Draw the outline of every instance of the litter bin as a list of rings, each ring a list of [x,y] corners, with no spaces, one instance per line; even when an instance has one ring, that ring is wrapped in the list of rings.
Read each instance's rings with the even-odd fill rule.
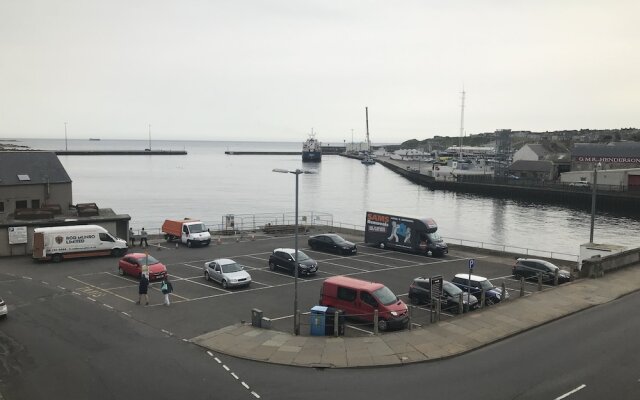
[[[252,326],[257,327],[261,327],[261,324],[263,316],[263,312],[257,308],[253,308],[255,309],[252,309]]]
[[[310,317],[310,336],[324,336],[326,327],[325,324],[326,310],[327,312],[328,307],[322,306],[315,306],[311,308]]]
[[[344,335],[345,327],[345,320],[344,311],[331,307],[327,307],[327,309],[325,312],[325,334],[328,336],[334,336],[335,314],[337,310],[338,313],[338,335],[340,336]]]

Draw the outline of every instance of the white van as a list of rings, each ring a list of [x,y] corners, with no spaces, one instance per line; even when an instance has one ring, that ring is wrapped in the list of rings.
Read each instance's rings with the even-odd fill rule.
[[[60,262],[66,258],[72,258],[98,256],[106,255],[119,256],[124,255],[127,250],[127,242],[112,235],[103,227],[96,225],[78,225],[76,226],[69,226],[38,228],[34,229],[33,248],[33,258],[40,260],[51,260],[54,262]]]

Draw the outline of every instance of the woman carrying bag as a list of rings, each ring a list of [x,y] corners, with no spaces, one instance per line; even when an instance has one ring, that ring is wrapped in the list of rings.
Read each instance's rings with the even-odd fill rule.
[[[170,305],[169,294],[173,292],[173,289],[172,284],[169,280],[168,275],[166,275],[161,284],[161,290],[164,295],[164,303],[167,307],[168,306]]]

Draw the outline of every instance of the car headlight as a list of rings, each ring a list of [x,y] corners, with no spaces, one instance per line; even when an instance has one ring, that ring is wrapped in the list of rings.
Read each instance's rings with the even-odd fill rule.
[[[399,315],[398,314],[396,311],[391,311],[390,314],[395,317]]]

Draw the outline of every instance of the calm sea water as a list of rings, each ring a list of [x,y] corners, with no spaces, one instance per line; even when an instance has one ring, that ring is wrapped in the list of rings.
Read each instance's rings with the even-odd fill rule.
[[[271,172],[274,168],[291,169],[314,169],[318,173],[299,176],[299,210],[332,214],[334,222],[363,226],[366,210],[388,211],[399,214],[431,216],[438,222],[441,234],[446,237],[501,244],[573,254],[578,254],[580,245],[589,240],[590,216],[589,211],[441,191],[433,191],[417,186],[380,165],[366,166],[357,161],[338,156],[324,155],[321,163],[314,164],[302,163],[300,156],[224,155],[224,151],[300,151],[302,143],[175,141],[152,141],[152,150],[187,150],[187,156],[59,156],[73,181],[74,203],[93,202],[122,214],[130,214],[133,228],[158,229],[165,218],[193,217],[218,225],[226,214],[290,213],[295,209],[295,175]],[[617,216],[598,213],[596,218],[595,241],[637,247],[640,243],[640,219],[636,216]],[[117,149],[140,150],[148,147],[148,141],[100,140],[68,140],[68,150],[106,150]],[[55,150],[66,148],[64,140],[32,140],[18,142],[38,149]]]

